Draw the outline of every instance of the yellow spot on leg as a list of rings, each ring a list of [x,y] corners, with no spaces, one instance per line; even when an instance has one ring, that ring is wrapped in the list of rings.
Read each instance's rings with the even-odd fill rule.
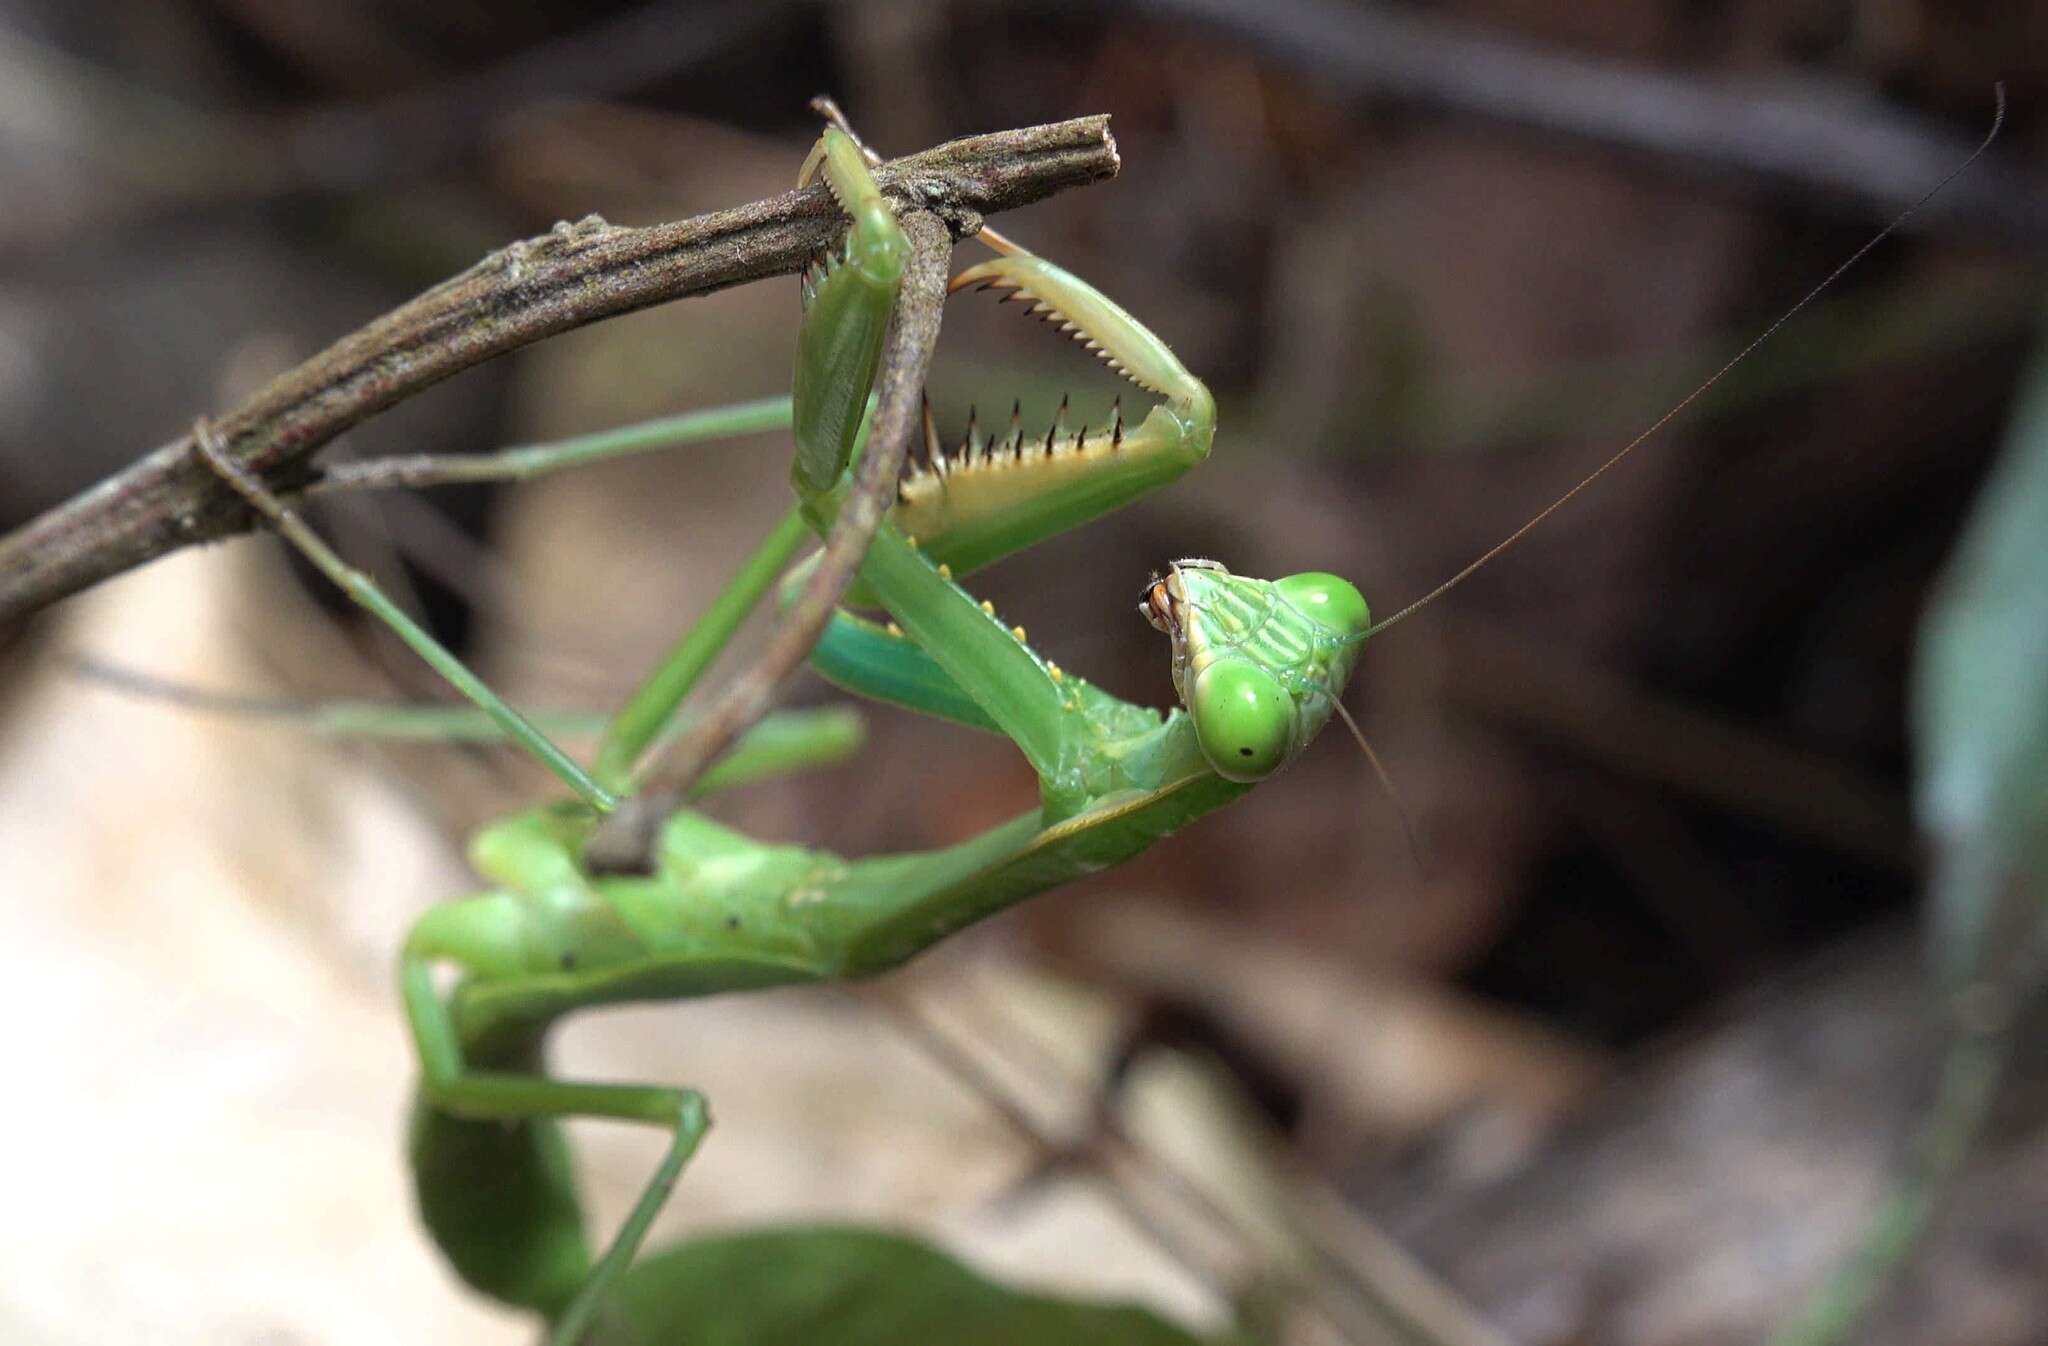
[[[937,568],[938,573],[941,578],[950,581],[952,578],[952,572],[949,565],[945,563],[940,563]]]
[[[1062,669],[1055,663],[1048,661],[1047,667],[1050,678],[1056,682],[1062,681],[1064,676]]]
[[[1028,643],[1026,631],[1021,625],[1011,627],[1011,635],[1021,643]]]
[[[900,639],[904,638],[904,633],[898,624],[892,621],[887,624],[888,635]]]
[[[984,613],[994,617],[995,611],[992,602],[988,600],[983,600],[979,606]]]

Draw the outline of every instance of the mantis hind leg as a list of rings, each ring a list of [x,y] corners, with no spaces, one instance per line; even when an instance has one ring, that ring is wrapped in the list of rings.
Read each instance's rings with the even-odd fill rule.
[[[593,1324],[710,1125],[704,1096],[689,1089],[560,1081],[518,1072],[474,1069],[465,1062],[447,1005],[434,990],[429,960],[409,954],[402,968],[405,1005],[424,1069],[412,1145],[422,1213],[455,1267],[476,1287],[509,1302],[538,1309],[550,1317],[550,1346],[576,1346]],[[609,1246],[593,1265],[589,1262],[565,1150],[555,1122],[571,1116],[641,1122],[671,1131],[669,1148]],[[478,1199],[474,1194],[479,1171],[492,1173],[491,1190]],[[463,1163],[481,1152],[488,1169]]]
[[[313,732],[346,736],[477,741],[509,737],[597,808],[632,784],[632,768],[650,743],[673,727],[681,703],[805,539],[809,530],[795,510],[788,512],[719,596],[608,722],[579,715],[526,714],[514,710],[384,596],[372,580],[335,557],[292,510],[225,453],[209,426],[194,433],[202,458],[334,582],[384,622],[474,704],[476,711],[452,707],[398,708],[368,704],[312,708],[297,717]],[[515,482],[611,459],[790,426],[791,399],[780,397],[710,408],[554,442],[477,455],[398,458],[340,465],[315,489],[355,490],[465,482]],[[833,761],[850,751],[859,729],[833,725],[821,739],[815,762]],[[579,785],[582,769],[552,737],[599,737],[595,765]],[[777,734],[775,755],[791,767],[804,764],[789,750],[790,734]],[[761,774],[735,766],[734,781]]]
[[[203,419],[194,426],[193,441],[202,460],[300,552],[357,603],[381,621],[443,677],[595,810],[606,813],[616,805],[616,799],[549,737],[496,694],[482,679],[389,599],[369,576],[347,564],[253,473],[229,455],[215,428]]]

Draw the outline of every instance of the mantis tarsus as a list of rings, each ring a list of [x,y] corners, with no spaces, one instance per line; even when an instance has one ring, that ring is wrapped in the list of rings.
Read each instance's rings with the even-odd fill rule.
[[[724,639],[839,506],[904,266],[906,239],[851,136],[828,128],[801,173],[822,175],[850,221],[843,246],[807,271],[793,411],[797,508],[764,542],[715,610],[611,722],[590,770],[564,753],[342,562],[200,427],[200,453],[291,541],[562,779],[577,799],[517,814],[485,828],[471,848],[487,891],[431,909],[413,928],[401,957],[402,996],[423,1070],[410,1151],[423,1219],[458,1272],[480,1291],[547,1316],[555,1346],[582,1341],[709,1126],[706,1099],[685,1087],[562,1081],[545,1075],[543,1041],[558,1018],[594,1006],[871,975],[896,966],[966,925],[1049,888],[1117,863],[1248,790],[1304,751],[1333,714],[1373,623],[1360,591],[1336,575],[1312,572],[1270,582],[1234,575],[1213,561],[1180,560],[1142,591],[1140,611],[1169,638],[1178,708],[1165,713],[1119,700],[1049,662],[955,582],[978,568],[1118,507],[1185,472],[1209,453],[1214,401],[1161,340],[1087,283],[1009,244],[953,281],[1008,289],[1048,313],[1132,382],[1162,399],[1137,425],[969,440],[911,474],[860,568],[858,599],[887,611],[887,625],[841,614],[816,649],[814,665],[849,691],[1008,736],[1039,775],[1039,806],[941,851],[854,859],[753,840],[685,808],[667,817],[644,873],[593,873],[583,850]],[[592,1258],[558,1120],[582,1115],[646,1123],[670,1133],[669,1149],[618,1233]],[[782,766],[823,759],[843,749],[843,737],[784,746]],[[1468,575],[1591,481],[1591,476],[1422,602]],[[1605,472],[1670,418],[1668,414],[1593,474]],[[444,966],[460,974],[450,990],[435,979]]]

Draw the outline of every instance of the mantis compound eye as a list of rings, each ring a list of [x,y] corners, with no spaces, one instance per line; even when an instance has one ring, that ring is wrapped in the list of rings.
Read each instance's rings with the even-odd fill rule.
[[[1343,637],[1352,638],[1362,637],[1372,625],[1368,605],[1359,590],[1347,580],[1326,572],[1306,572],[1281,579],[1274,583],[1275,590],[1303,615]]]
[[[1247,659],[1222,659],[1205,668],[1196,679],[1187,701],[1199,745],[1212,768],[1225,779],[1243,783],[1261,780],[1285,763],[1293,738],[1295,711],[1292,699],[1274,676]]]

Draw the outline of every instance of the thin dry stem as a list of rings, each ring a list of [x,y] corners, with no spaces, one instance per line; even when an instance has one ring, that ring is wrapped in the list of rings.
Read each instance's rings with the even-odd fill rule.
[[[453,373],[548,336],[639,308],[799,269],[844,223],[825,186],[818,185],[745,206],[646,228],[615,227],[593,217],[506,248],[332,345],[213,421],[233,458],[277,492],[293,491],[310,477],[313,453],[347,429]],[[186,545],[225,537],[250,527],[253,513],[193,455],[189,436],[183,436],[0,540],[0,626],[18,620],[56,600]],[[882,189],[911,208],[936,214],[959,237],[978,229],[981,217],[1115,174],[1118,157],[1103,116],[958,140],[881,166],[874,174]]]
[[[884,346],[877,380],[878,400],[867,443],[851,489],[825,541],[823,552],[796,600],[787,608],[762,654],[731,682],[704,718],[647,765],[637,779],[638,790],[609,817],[586,849],[586,861],[597,872],[642,872],[649,868],[661,822],[676,808],[700,773],[769,709],[779,688],[808,656],[852,580],[885,513],[892,504],[912,436],[921,424],[923,386],[941,323],[952,238],[944,221],[930,213],[914,212],[900,220],[913,249]]]

